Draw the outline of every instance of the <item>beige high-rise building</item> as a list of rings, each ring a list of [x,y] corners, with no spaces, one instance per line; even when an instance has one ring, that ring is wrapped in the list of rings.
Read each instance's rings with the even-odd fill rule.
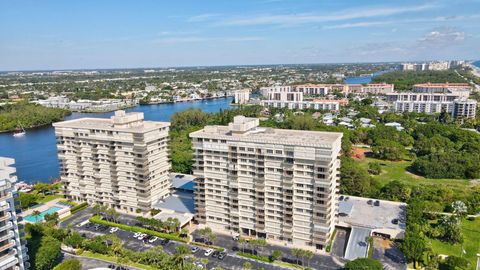
[[[91,118],[84,118],[60,122],[54,124],[57,141],[58,154],[61,166],[61,180],[64,184],[66,197],[76,201],[83,201],[93,204],[97,203],[125,211],[149,211],[151,205],[169,194],[170,184],[168,173],[171,167],[168,157],[168,133],[170,124],[166,122],[144,121],[143,113],[136,112],[128,113],[117,111],[111,119]]]
[[[259,127],[259,119],[236,116],[230,126],[207,126],[203,129],[190,134],[195,152],[194,175],[197,176],[195,196],[196,217],[199,222],[218,230],[238,232],[243,235],[248,235],[283,241],[299,246],[310,246],[319,249],[324,248],[333,230],[336,217],[338,211],[336,202],[342,133],[289,130],[266,128]]]
[[[0,157],[0,269],[7,269],[11,270],[15,269],[22,270],[27,268],[31,265],[27,262],[28,258],[26,244],[25,240],[20,239],[25,235],[21,235],[17,221],[17,212],[15,208],[15,202],[16,192],[14,185],[17,179],[15,175],[16,169],[13,167],[14,163],[14,159],[8,158]]]

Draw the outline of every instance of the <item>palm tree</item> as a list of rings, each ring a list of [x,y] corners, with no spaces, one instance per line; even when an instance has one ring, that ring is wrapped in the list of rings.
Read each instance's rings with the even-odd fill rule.
[[[32,214],[33,218],[34,216],[35,222],[36,223],[38,222],[38,218],[41,214],[41,212],[37,210],[34,210]]]
[[[309,250],[305,252],[305,257],[307,257],[308,261],[308,268],[310,264],[310,260],[313,258],[314,254],[312,251]]]
[[[204,265],[204,269],[207,269],[207,265],[209,261],[207,258],[203,258],[199,261]]]
[[[242,246],[242,252],[244,252],[244,246],[246,242],[246,241],[247,240],[242,237],[240,237],[238,241]]]
[[[296,264],[298,264],[298,260],[300,256],[301,252],[301,250],[297,248],[293,248],[291,251],[292,256],[294,256],[296,260]]]
[[[174,260],[181,265],[181,269],[184,269],[184,263],[185,257],[191,253],[190,249],[185,245],[181,245],[176,248],[176,252],[174,254]]]

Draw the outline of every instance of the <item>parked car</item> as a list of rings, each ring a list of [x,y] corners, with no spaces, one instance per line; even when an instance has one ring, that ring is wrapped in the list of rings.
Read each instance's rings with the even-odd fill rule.
[[[167,245],[168,244],[170,240],[168,239],[162,239],[160,243],[162,244],[160,245]]]
[[[218,258],[219,252],[220,251],[215,251],[212,253],[212,257],[216,258],[217,256]]]
[[[140,232],[135,232],[133,235],[134,238],[138,238],[141,234]]]
[[[209,256],[214,252],[213,249],[207,249],[204,254],[204,255],[208,257]]]
[[[380,206],[380,202],[381,201],[377,200],[374,202],[374,206]]]
[[[226,252],[220,252],[218,256],[219,261],[220,260],[223,260],[226,256]]]
[[[191,249],[191,253],[195,253],[200,249],[196,246],[193,246]]]
[[[120,229],[117,227],[113,227],[110,229],[110,233],[114,233],[118,231]]]
[[[141,233],[138,237],[137,239],[139,240],[143,240],[147,235],[143,233]]]
[[[235,235],[232,237],[234,241],[239,241],[240,236],[238,235],[239,234]]]
[[[158,237],[154,236],[153,237],[149,239],[149,243],[153,243],[158,240]]]

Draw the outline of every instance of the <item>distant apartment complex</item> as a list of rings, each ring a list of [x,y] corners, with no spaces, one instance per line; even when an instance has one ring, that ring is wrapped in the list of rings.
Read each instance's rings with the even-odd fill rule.
[[[418,71],[433,70],[431,71],[447,70],[453,67],[461,66],[466,64],[466,62],[462,60],[455,60],[451,61],[437,61],[418,63],[402,63],[401,66],[402,70],[407,71]]]
[[[341,93],[347,96],[350,95],[357,95],[380,94],[384,94],[388,93],[393,92],[394,88],[394,84],[379,83],[375,84],[317,84],[313,84],[295,85],[295,91],[302,92],[306,95],[318,95],[323,96],[333,94],[337,92]]]
[[[285,242],[300,246],[310,246],[321,250],[325,247],[333,231],[337,212],[336,198],[340,164],[339,155],[341,147],[342,133],[287,130],[259,127],[259,119],[236,116],[230,126],[207,126],[202,130],[191,133],[194,151],[194,174],[197,178],[195,195],[196,217],[199,222],[218,230],[236,231],[244,235],[258,236]]]
[[[249,102],[250,98],[250,89],[240,89],[242,90],[238,90],[234,91],[234,103],[237,104],[246,104]]]
[[[16,169],[13,167],[14,163],[14,159],[8,158],[0,157],[0,269],[17,269],[22,270],[28,268],[30,264],[27,262],[28,258],[26,244],[25,240],[22,240],[17,221],[17,212],[15,208],[15,203],[16,191],[14,188],[14,184],[17,179],[15,175]]]
[[[168,159],[168,140],[169,122],[144,121],[143,113],[127,113],[118,110],[111,119],[85,118],[66,121],[54,124],[57,141],[58,154],[61,166],[61,180],[64,184],[66,197],[75,201],[83,201],[93,204],[97,203],[125,211],[149,211],[152,204],[169,194],[170,184],[168,173],[171,166]]]
[[[113,99],[91,100],[83,100],[73,101],[66,97],[62,96],[56,96],[54,97],[49,97],[48,99],[35,101],[34,103],[41,105],[45,107],[54,108],[60,108],[67,109],[72,111],[93,112],[115,111],[124,108],[135,106],[139,103],[134,99]]]
[[[468,97],[472,88],[468,83],[426,83],[422,84],[415,84],[413,87],[413,92],[430,93],[457,93],[462,97]]]
[[[435,113],[440,113],[444,111],[451,114],[454,118],[474,118],[476,114],[476,108],[477,102],[474,100],[467,99],[456,93],[432,93],[403,92],[399,93],[395,93],[387,94],[387,101],[393,103],[393,110],[396,112],[412,112],[432,114]]]

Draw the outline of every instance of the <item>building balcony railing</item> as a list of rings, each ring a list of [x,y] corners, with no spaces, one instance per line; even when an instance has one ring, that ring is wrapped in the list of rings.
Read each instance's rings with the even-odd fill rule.
[[[0,200],[4,200],[12,198],[12,194],[11,192],[7,192],[1,195],[0,196]]]
[[[2,223],[4,224],[0,223],[0,231],[4,231],[8,229],[12,228],[13,225],[12,222],[8,221],[9,222],[4,222]]]
[[[9,219],[11,218],[11,214],[10,212],[6,212],[3,216],[0,216],[0,221],[4,221]]]
[[[12,231],[10,231],[4,235],[0,236],[0,242],[4,241],[8,239],[12,239],[14,236],[14,232]]]
[[[7,243],[0,246],[0,252],[1,252],[10,248],[14,247],[15,246],[15,242],[16,241],[12,240]]]

